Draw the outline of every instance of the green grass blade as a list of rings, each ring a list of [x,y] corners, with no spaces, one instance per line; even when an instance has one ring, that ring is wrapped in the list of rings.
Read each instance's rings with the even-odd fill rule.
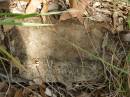
[[[53,26],[53,24],[45,24],[39,23],[35,23],[21,22],[16,22],[15,19],[11,18],[7,18],[9,19],[0,20],[0,25],[8,25],[21,26]]]
[[[78,10],[70,9],[66,11],[60,11],[52,12],[42,13],[38,13],[24,14],[10,13],[0,13],[0,16],[11,17],[15,17],[17,19],[22,19],[31,17],[40,16],[45,16],[52,15],[65,13],[70,12],[78,12]]]
[[[0,47],[0,53],[4,53],[2,54],[6,55],[7,58],[12,61],[17,68],[21,69],[21,68],[26,71],[27,71],[23,65],[21,64],[19,60],[15,60],[17,59],[15,58],[10,54],[1,46]]]

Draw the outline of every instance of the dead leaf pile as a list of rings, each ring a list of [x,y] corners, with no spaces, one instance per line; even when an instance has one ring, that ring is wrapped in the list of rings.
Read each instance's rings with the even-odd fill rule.
[[[31,85],[23,86],[23,85],[19,83],[20,84],[14,84],[8,85],[8,83],[4,82],[0,82],[0,97],[108,97],[104,95],[110,95],[105,93],[107,92],[104,92],[104,90],[106,91],[104,88],[103,90],[104,86],[103,84],[97,85],[99,84],[90,84],[82,85],[84,84],[76,85],[76,86],[72,88],[67,90],[65,86],[63,86],[60,84],[62,86],[54,86],[57,84],[53,83],[54,84],[43,83],[40,85],[33,84]],[[112,97],[114,97],[113,95]]]
[[[45,88],[46,88],[44,84],[38,85],[30,85],[26,86],[26,87],[21,84],[22,87],[21,87],[18,85],[9,85],[5,82],[0,82],[0,97],[47,97],[44,92],[45,92]]]
[[[108,29],[112,32],[114,33],[123,31],[128,29],[127,23],[129,8],[128,3],[123,1],[105,0],[20,0],[19,2],[15,2],[16,6],[10,8],[11,12],[16,13],[32,13],[39,12],[43,14],[43,13],[52,12],[67,11],[65,12],[61,12],[61,14],[57,16],[60,18],[56,18],[56,21],[63,21],[68,19],[77,18],[80,22],[84,24],[84,22],[87,18],[88,19],[95,22],[96,23],[103,23],[107,24],[104,27],[106,26],[106,29]],[[46,19],[44,16],[42,16],[43,20],[43,22],[45,18]],[[13,4],[11,5],[14,5],[14,1]]]
[[[96,84],[92,82],[91,83],[87,83],[83,84],[85,83],[83,82],[79,84],[74,84],[76,85],[71,88],[72,89],[67,89],[66,86],[62,85],[58,83],[58,84],[52,82],[51,84],[49,83],[43,83],[40,85],[38,85],[34,84],[25,86],[19,83],[20,84],[14,84],[8,85],[8,83],[4,82],[0,82],[0,97],[115,97],[116,93],[113,91],[108,92],[108,90],[106,89],[104,84],[102,83],[96,83]],[[61,86],[56,86],[56,85],[60,85]]]

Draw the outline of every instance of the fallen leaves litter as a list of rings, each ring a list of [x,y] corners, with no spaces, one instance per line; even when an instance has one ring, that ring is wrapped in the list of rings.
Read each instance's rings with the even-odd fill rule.
[[[45,92],[45,85],[43,84],[39,85],[33,84],[35,85],[30,85],[26,87],[23,88],[22,86],[21,88],[15,87],[16,85],[14,87],[13,83],[9,88],[9,85],[5,82],[0,82],[0,93],[1,93],[3,93],[3,94],[3,96],[2,95],[2,94],[1,94],[0,95],[0,97],[2,97],[5,97],[5,95],[8,97],[39,97],[37,96],[42,97],[47,97],[44,92]]]
[[[90,19],[88,20],[93,21],[96,23],[100,23],[105,24],[107,25],[103,25],[105,29],[107,29],[114,34],[118,32],[120,32],[128,29],[127,25],[127,21],[128,17],[129,7],[127,3],[122,1],[123,2],[116,2],[112,0],[105,0],[101,1],[91,0],[29,0],[27,1],[28,3],[25,9],[26,14],[27,13],[41,13],[41,17],[43,23],[57,23],[60,21],[64,21],[70,19],[77,18],[77,20],[81,22],[83,24],[86,19]],[[59,14],[46,16],[42,16],[44,13],[53,12],[58,12],[60,11],[61,13]],[[74,12],[68,10],[70,10],[77,10]],[[67,11],[65,12],[61,12],[62,11]],[[17,12],[16,10],[15,12]],[[53,16],[53,20],[52,18]]]

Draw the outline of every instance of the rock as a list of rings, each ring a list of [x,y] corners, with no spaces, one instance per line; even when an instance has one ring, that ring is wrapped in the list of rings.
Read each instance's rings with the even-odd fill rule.
[[[34,79],[38,77],[42,77],[44,80],[51,81],[58,81],[66,84],[69,85],[72,83],[69,83],[74,81],[81,80],[96,80],[101,78],[100,73],[102,69],[100,62],[96,61],[91,55],[92,54],[98,55],[100,51],[100,45],[102,40],[103,34],[102,32],[95,28],[92,32],[87,32],[83,25],[75,19],[70,19],[72,20],[67,20],[56,24],[56,25],[49,27],[16,27],[12,29],[10,37],[11,38],[13,42],[12,47],[14,47],[14,52],[13,50],[14,55],[18,57],[27,69],[29,71],[27,72],[21,70],[21,75],[26,78],[30,79]],[[40,21],[40,18],[36,17],[38,18],[32,18],[24,21],[36,22]]]

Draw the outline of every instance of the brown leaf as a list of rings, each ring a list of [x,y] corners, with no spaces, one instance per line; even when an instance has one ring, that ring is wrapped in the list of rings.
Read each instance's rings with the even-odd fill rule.
[[[26,87],[23,91],[23,95],[26,96],[34,93],[35,92],[39,92],[37,91],[38,89],[38,85],[33,85]]]
[[[80,20],[78,21],[82,21],[82,17],[84,13],[86,10],[86,9],[91,1],[92,0],[81,0],[76,2],[76,0],[74,0],[73,4],[73,8],[74,8],[80,11],[76,13],[71,13],[72,17],[76,17]]]
[[[7,93],[7,95],[6,95],[7,97],[14,97],[15,93],[17,89],[14,86],[10,86],[10,87],[7,84],[6,82],[2,82],[0,83],[0,92],[2,92],[6,94]],[[7,92],[7,90],[9,91]],[[1,94],[0,97],[1,97]],[[8,90],[9,89],[9,90]]]
[[[60,17],[61,22],[62,21],[72,18],[72,15],[69,13],[63,13]]]
[[[20,90],[17,90],[14,97],[24,97],[22,90],[23,89],[18,89]]]
[[[64,20],[76,17],[76,19],[77,17],[79,21],[82,22],[83,22],[84,18],[83,20],[83,15],[86,10],[86,9],[89,5],[92,0],[78,0],[80,1],[74,0],[69,0],[70,5],[71,9],[77,10],[77,12],[73,12],[63,13],[60,18],[60,20]]]
[[[45,3],[41,11],[41,13],[49,12],[48,11],[48,3]]]
[[[40,89],[40,93],[42,97],[47,97],[45,94],[46,87],[44,82],[39,86]]]
[[[6,82],[1,82],[0,85],[0,92],[6,92],[8,88],[8,86]]]
[[[44,1],[40,0],[30,0],[28,5],[26,9],[26,13],[35,13],[38,6],[42,4],[41,3]]]
[[[17,90],[17,88],[13,86],[11,86],[7,95],[7,97],[14,97],[15,94]]]
[[[70,6],[70,8],[75,8],[76,7],[78,2],[76,1],[78,0],[69,0]]]

